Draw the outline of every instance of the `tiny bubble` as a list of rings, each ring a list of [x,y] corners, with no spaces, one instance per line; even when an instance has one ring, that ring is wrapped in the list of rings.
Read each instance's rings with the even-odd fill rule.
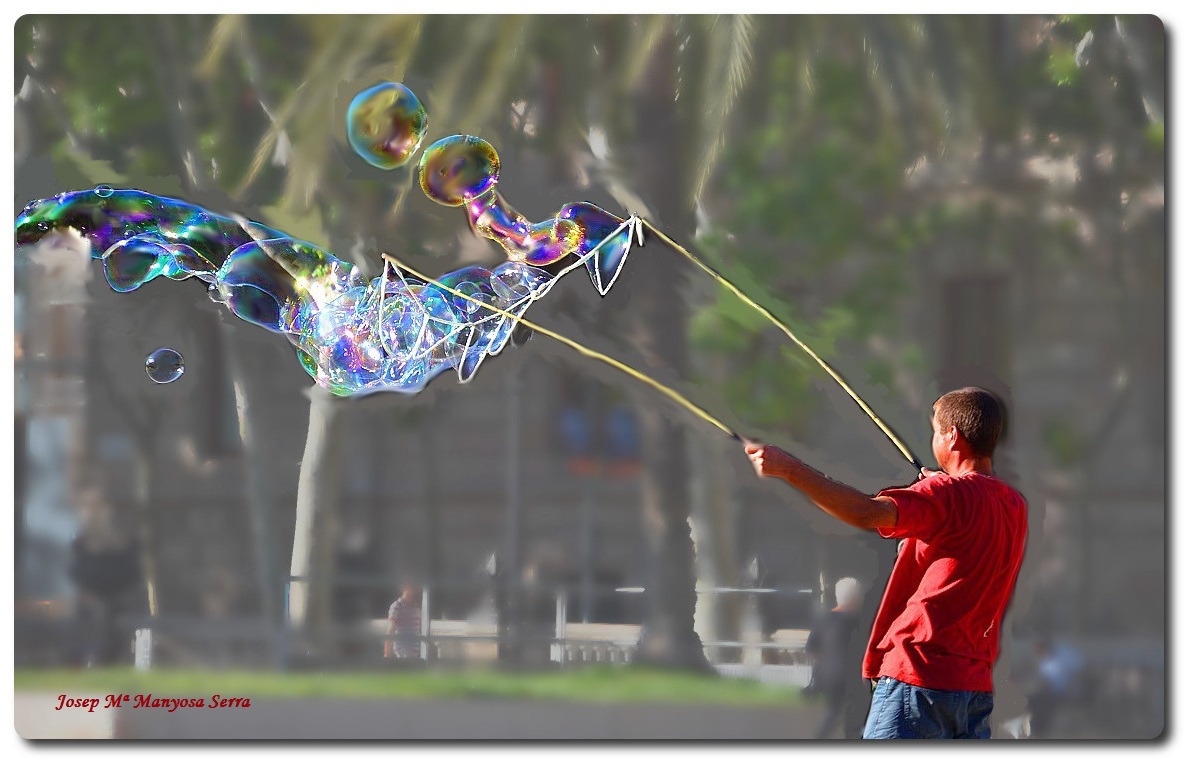
[[[172,349],[163,347],[151,353],[146,359],[145,364],[146,372],[152,381],[159,384],[164,384],[174,382],[183,375],[185,369],[183,355]]]

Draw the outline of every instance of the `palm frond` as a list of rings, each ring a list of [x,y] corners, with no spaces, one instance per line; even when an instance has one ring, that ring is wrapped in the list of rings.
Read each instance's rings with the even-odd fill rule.
[[[885,116],[886,125],[896,124],[911,153],[916,153],[920,147],[908,115],[911,110],[913,89],[905,73],[891,32],[885,19],[879,16],[869,16],[864,19],[862,26],[863,48],[869,67],[869,74],[873,92]]]
[[[239,15],[227,15],[221,17],[216,23],[209,37],[206,54],[198,65],[196,71],[199,76],[206,77],[212,77],[233,43],[239,39],[243,33],[244,25],[244,17]]]
[[[316,47],[317,53],[310,61],[304,81],[279,108],[271,126],[259,143],[248,171],[235,193],[238,198],[247,191],[271,156],[280,134],[288,128],[293,120],[308,126],[318,115],[327,117],[332,109],[334,88],[354,72],[360,60],[374,53],[380,38],[416,20],[405,17],[333,17],[338,23],[328,31],[327,40]],[[306,141],[294,141],[294,160],[290,165],[290,185],[310,156],[302,154],[308,151],[325,153],[326,146],[318,146]],[[300,178],[304,183],[312,178]]]
[[[484,76],[477,89],[477,96],[457,124],[460,129],[476,131],[486,123],[495,107],[503,100],[507,90],[507,83],[514,81],[512,70],[521,64],[518,54],[530,24],[527,18],[520,16],[508,16],[501,19],[492,54],[485,69]]]
[[[621,93],[629,92],[637,86],[653,53],[671,21],[671,17],[660,15],[650,16],[642,26],[633,27],[627,46],[628,50],[616,89]]]
[[[306,208],[310,203],[328,163],[335,125],[345,116],[336,108],[339,85],[357,77],[360,64],[376,53],[382,41],[400,33],[404,27],[419,22],[406,17],[352,18],[342,24],[331,46],[340,49],[334,66],[313,70],[309,80],[309,91],[296,114],[292,132],[294,149],[285,186],[284,203]]]
[[[394,81],[401,81],[404,77],[410,62],[417,51],[418,43],[421,37],[424,24],[419,22],[408,28],[404,38],[397,45],[396,52],[391,65],[391,76]],[[398,186],[395,199],[389,208],[389,216],[393,219],[397,219],[402,211],[409,192],[416,184],[417,173],[410,170],[407,174],[407,180]]]
[[[403,80],[409,64],[417,50],[417,46],[423,29],[423,21],[419,18],[415,23],[411,24],[406,28],[404,36],[396,44],[390,71],[392,80],[398,82]]]
[[[254,152],[252,161],[246,173],[232,194],[235,199],[240,200],[254,182],[274,151],[279,137],[299,105],[298,97],[305,92],[308,82],[304,82],[297,86],[288,100],[279,109],[269,129],[261,139]]]
[[[463,31],[456,30],[456,22],[447,17],[446,22],[438,21],[436,25],[444,28],[444,40],[430,39],[425,48],[438,44],[448,44],[448,40],[462,35],[466,42],[457,55],[451,56],[447,66],[435,78],[428,95],[432,102],[430,117],[437,124],[454,125],[454,112],[462,85],[481,53],[486,49],[499,28],[491,23],[487,17],[474,17]]]
[[[389,208],[389,217],[394,220],[399,218],[404,209],[407,200],[412,190],[418,187],[418,175],[414,168],[412,171],[407,172],[405,181],[396,188],[396,193],[395,198]]]
[[[694,203],[700,196],[725,146],[730,114],[748,79],[753,55],[754,24],[749,15],[735,15],[730,18],[728,35],[716,35],[710,39],[722,39],[721,48],[720,59],[712,62],[707,73],[708,80],[706,92],[714,95],[711,99],[713,106],[706,111],[706,143],[697,155],[703,156],[692,186],[690,201]]]
[[[963,71],[963,60],[953,44],[953,32],[950,19],[942,16],[926,16],[922,18],[924,40],[928,48],[927,53],[930,65],[937,75],[937,88],[935,96],[944,102],[948,111],[952,116],[952,129],[958,129],[967,122],[967,110],[965,106],[967,89],[965,85],[967,78]]]

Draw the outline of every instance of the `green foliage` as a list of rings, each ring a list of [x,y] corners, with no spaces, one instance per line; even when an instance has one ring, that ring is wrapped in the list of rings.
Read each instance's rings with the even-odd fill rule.
[[[1159,121],[1150,123],[1145,130],[1145,139],[1147,144],[1153,149],[1161,153],[1165,150],[1165,126],[1164,122]]]
[[[1042,434],[1042,440],[1047,451],[1056,465],[1060,467],[1067,468],[1075,465],[1082,457],[1085,447],[1084,437],[1075,424],[1068,420],[1060,418],[1052,418],[1044,424]]]
[[[721,230],[739,231],[736,238],[712,233],[697,241],[700,247],[738,287],[783,320],[802,341],[828,360],[840,343],[863,337],[888,317],[894,306],[893,292],[901,283],[902,260],[919,234],[890,213],[888,201],[901,180],[902,145],[870,119],[865,73],[859,61],[824,53],[812,59],[812,89],[802,90],[802,70],[792,49],[780,50],[769,62],[772,85],[766,105],[768,117],[728,151],[721,179],[730,215],[717,222]],[[733,371],[725,382],[729,404],[741,416],[767,424],[800,425],[808,408],[812,380],[823,372],[754,310],[723,290],[715,301],[697,308],[689,332],[695,347],[707,353],[727,356]],[[812,294],[823,281],[836,299],[810,299],[819,307],[807,308],[780,294]],[[855,264],[863,277],[851,276]]]
[[[1061,87],[1074,85],[1078,81],[1079,69],[1075,60],[1075,46],[1064,44],[1054,44],[1047,60],[1047,72],[1051,82]]]

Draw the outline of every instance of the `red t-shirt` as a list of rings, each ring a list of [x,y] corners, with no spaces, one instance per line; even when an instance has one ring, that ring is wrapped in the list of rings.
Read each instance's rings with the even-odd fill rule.
[[[883,490],[879,495],[891,498],[897,509],[897,525],[877,530],[886,538],[905,538],[874,622],[862,672],[866,678],[886,676],[920,687],[938,690],[992,691],[992,668],[998,656],[1000,623],[1012,593],[1022,560],[1027,530],[1027,508],[1022,495],[1004,482],[990,475],[974,473],[956,477],[938,473],[909,487]]]

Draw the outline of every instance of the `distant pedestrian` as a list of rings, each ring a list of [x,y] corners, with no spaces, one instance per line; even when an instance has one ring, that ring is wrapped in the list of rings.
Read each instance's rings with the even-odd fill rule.
[[[1074,702],[1081,690],[1080,681],[1083,660],[1078,651],[1069,644],[1055,641],[1049,636],[1040,637],[1036,645],[1038,686],[1027,698],[1031,713],[1031,736],[1038,738],[1050,738],[1054,720],[1062,708]]]
[[[813,664],[810,693],[822,695],[826,702],[826,709],[814,737],[818,739],[828,738],[839,721],[843,721],[842,730],[844,738],[860,738],[869,692],[861,675],[861,653],[865,639],[855,636],[859,621],[863,593],[860,583],[851,576],[838,581],[835,586],[837,606],[826,613],[812,629],[806,644],[806,650],[813,660]]]
[[[122,617],[139,613],[138,596],[143,596],[143,581],[137,545],[131,537],[117,525],[113,508],[98,488],[88,488],[78,498],[77,509],[81,529],[71,548],[69,573],[77,591],[76,612],[76,626],[81,642],[81,660],[88,666],[99,666],[126,661],[130,652],[132,633]]]
[[[420,657],[420,648],[422,621],[421,595],[419,588],[413,585],[404,585],[401,594],[389,607],[388,618],[389,622],[384,649],[384,658],[415,659]]]

